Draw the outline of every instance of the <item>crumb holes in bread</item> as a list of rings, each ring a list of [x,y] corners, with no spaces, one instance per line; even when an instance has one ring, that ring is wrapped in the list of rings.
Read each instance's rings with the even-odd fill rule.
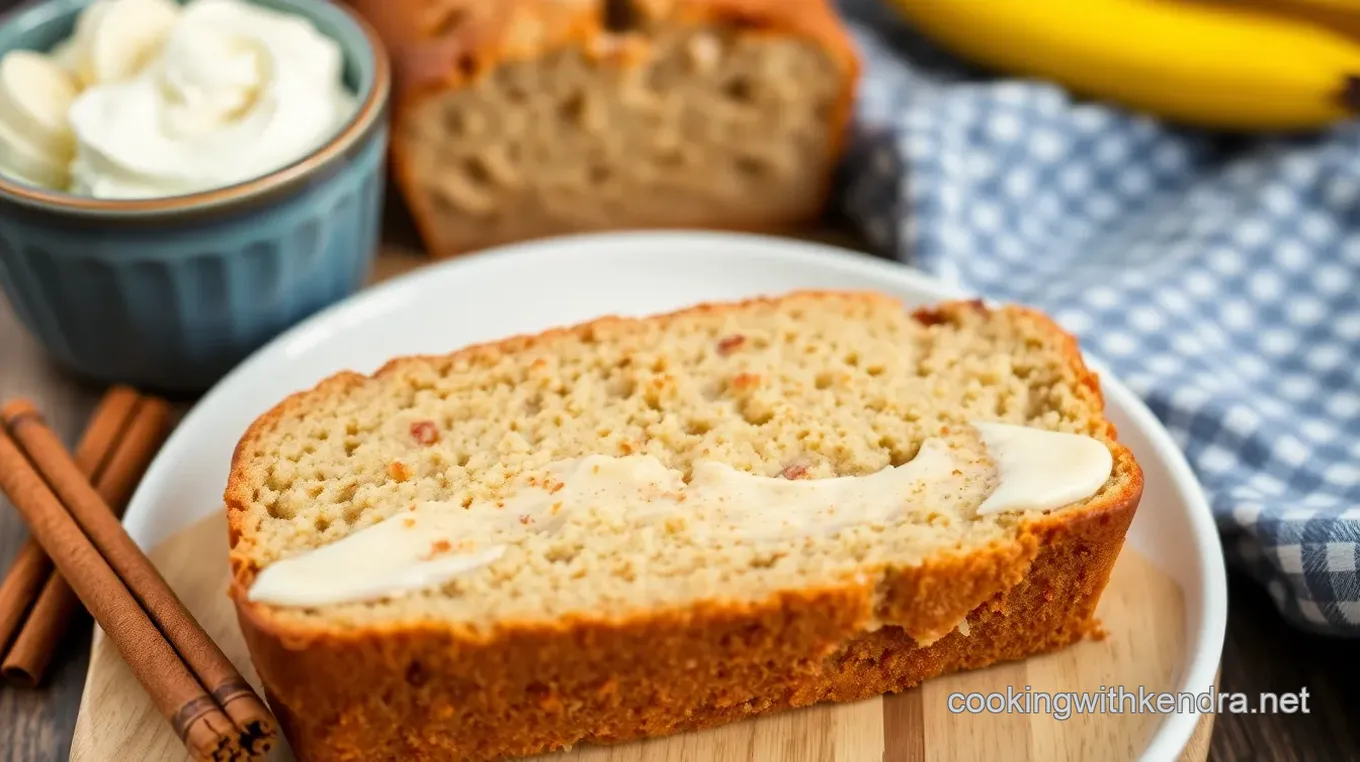
[[[429,674],[423,663],[417,660],[410,663],[407,668],[405,674],[405,678],[406,682],[414,687],[420,687],[427,683],[429,679]]]
[[[752,557],[749,562],[749,567],[753,569],[767,569],[773,567],[785,554],[781,552],[774,552],[770,553],[765,553]]]
[[[903,442],[889,435],[884,435],[878,439],[878,446],[887,451],[890,465],[895,467],[904,465],[912,460],[915,456],[918,446],[908,442]]]
[[[428,198],[428,202],[434,213],[438,217],[448,217],[457,214],[458,210],[455,204],[444,189],[437,186],[432,188]]]
[[[558,106],[558,114],[561,120],[566,123],[579,126],[586,122],[588,107],[588,102],[586,94],[580,90],[572,93],[562,100]]]
[[[530,98],[529,92],[523,86],[517,82],[513,82],[505,85],[504,90],[505,99],[513,106],[518,106],[528,102]]]
[[[633,0],[604,0],[601,6],[601,23],[605,30],[615,33],[623,33],[635,30],[641,25],[642,19],[641,15]]]
[[[688,435],[695,436],[701,436],[708,433],[713,428],[710,422],[699,420],[690,420],[686,422],[685,430]]]
[[[610,380],[607,387],[609,395],[616,399],[626,399],[632,397],[636,391],[636,382],[633,378],[620,376]]]
[[[327,531],[331,525],[331,521],[329,517],[324,515],[318,515],[314,521],[314,527],[318,533],[323,533]]]
[[[540,413],[542,409],[542,396],[539,392],[525,399],[523,408],[525,416],[532,418]]]
[[[762,426],[770,422],[774,416],[774,411],[766,406],[750,404],[743,406],[741,413],[744,420],[749,424],[755,426]]]
[[[341,484],[338,490],[336,497],[336,502],[347,502],[352,500],[358,489],[358,485],[356,481],[351,480]]]
[[[448,135],[452,137],[461,137],[466,135],[469,130],[469,120],[463,111],[455,107],[447,110],[443,115],[442,121]]]
[[[465,54],[458,57],[455,66],[458,72],[465,78],[470,78],[476,74],[477,70],[477,63],[475,58],[470,55]]]
[[[579,551],[578,548],[570,546],[560,546],[551,548],[546,552],[545,557],[549,562],[556,564],[568,564],[575,560]]]
[[[744,176],[754,178],[760,178],[770,173],[770,165],[763,160],[752,156],[743,155],[735,158],[734,165],[738,173]]]
[[[726,82],[723,87],[723,91],[727,99],[737,104],[750,104],[754,99],[754,89],[750,79],[744,76],[736,76]]]
[[[342,513],[344,524],[352,525],[358,521],[363,512],[363,507],[355,504],[350,504],[345,507]]]
[[[826,370],[817,374],[814,380],[815,388],[819,390],[825,390],[834,385],[834,375]]]
[[[477,156],[472,156],[464,159],[463,164],[464,175],[475,185],[480,186],[487,186],[492,184],[492,175],[484,159]]]
[[[684,166],[687,162],[687,156],[683,149],[677,148],[660,151],[656,157],[655,162],[658,167],[665,168],[675,168]]]

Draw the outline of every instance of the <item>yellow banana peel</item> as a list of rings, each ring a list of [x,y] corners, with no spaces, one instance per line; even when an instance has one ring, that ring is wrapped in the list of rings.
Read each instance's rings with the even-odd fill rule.
[[[1212,0],[887,0],[922,32],[961,57],[1017,75],[1051,79],[1082,95],[1101,98],[1174,121],[1204,127],[1239,131],[1316,129],[1356,114],[1360,99],[1360,37],[1290,10],[1300,4],[1360,6],[1343,0],[1263,0],[1281,9],[1263,8],[1261,2],[1216,2]]]

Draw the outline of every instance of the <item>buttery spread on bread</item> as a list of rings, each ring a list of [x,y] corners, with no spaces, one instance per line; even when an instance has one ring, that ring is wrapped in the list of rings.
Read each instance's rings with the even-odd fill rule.
[[[799,480],[749,474],[713,460],[695,462],[689,479],[650,456],[591,456],[550,464],[540,475],[521,480],[500,499],[470,503],[425,501],[321,548],[295,555],[268,566],[258,575],[248,594],[251,601],[288,606],[313,606],[378,599],[438,585],[498,560],[510,545],[535,533],[552,533],[579,512],[616,512],[628,522],[660,522],[668,531],[688,532],[701,542],[719,543],[732,540],[761,543],[834,533],[858,525],[889,525],[911,506],[928,505],[944,491],[957,492],[965,487],[957,456],[940,438],[929,438],[911,461],[869,475]],[[1090,497],[1107,481],[1114,462],[1106,445],[1088,437],[999,423],[976,423],[977,430],[996,471],[995,487],[976,511],[981,515],[1010,511],[1047,511]]]
[[[14,50],[0,61],[0,173],[42,186],[100,198],[140,198],[169,196],[223,187],[264,175],[305,157],[331,137],[356,110],[355,100],[342,85],[343,60],[339,46],[305,19],[236,0],[192,0],[182,7],[173,0],[95,0],[78,15],[73,36],[48,54]]]
[[[1113,467],[1113,455],[1104,444],[1092,438],[1016,425],[975,422],[973,426],[979,433],[989,455],[997,465],[999,477],[997,486],[978,508],[978,513],[984,515],[1012,511],[1045,511],[1089,498],[1107,481]]]

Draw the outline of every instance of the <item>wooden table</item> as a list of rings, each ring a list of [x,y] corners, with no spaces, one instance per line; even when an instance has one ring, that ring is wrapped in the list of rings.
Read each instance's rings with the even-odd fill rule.
[[[1230,576],[1230,614],[1227,644],[1222,663],[1221,690],[1257,693],[1262,691],[1295,692],[1305,686],[1310,694],[1309,715],[1223,715],[1216,718],[1210,759],[1224,762],[1246,759],[1333,762],[1360,760],[1360,664],[1356,643],[1303,634],[1284,623],[1261,588],[1245,576]],[[55,762],[66,759],[85,672],[90,633],[87,619],[63,643],[57,666],[45,687],[30,691],[8,686],[0,688],[0,762]],[[52,364],[20,326],[0,296],[0,400],[22,395],[34,399],[59,431],[73,442],[101,392]],[[411,253],[413,239],[399,209],[389,214],[389,250],[380,261],[374,277],[381,278],[412,268],[422,261]],[[0,496],[0,568],[6,568],[27,534],[12,507]],[[178,402],[181,414],[192,401]],[[844,241],[843,235],[816,236]]]

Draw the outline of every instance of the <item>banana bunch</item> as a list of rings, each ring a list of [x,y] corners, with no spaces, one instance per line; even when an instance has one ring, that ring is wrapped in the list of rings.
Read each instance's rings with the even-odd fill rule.
[[[1051,79],[1080,94],[1108,100],[1176,122],[1232,131],[1311,130],[1360,113],[1360,0],[884,0],[899,10],[915,28],[961,57],[1016,75]]]

